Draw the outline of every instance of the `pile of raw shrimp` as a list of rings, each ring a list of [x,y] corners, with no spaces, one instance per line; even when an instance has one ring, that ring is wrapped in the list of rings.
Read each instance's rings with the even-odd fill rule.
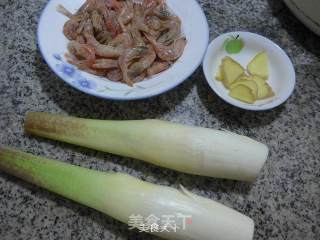
[[[65,36],[70,40],[66,57],[69,63],[74,65],[78,68],[89,73],[107,78],[112,81],[125,83],[131,86],[136,83],[168,69],[183,53],[187,41],[181,32],[181,20],[169,11],[165,0],[87,0],[75,14],[71,13],[61,5],[58,6],[58,11],[70,19],[65,23],[63,31]]]

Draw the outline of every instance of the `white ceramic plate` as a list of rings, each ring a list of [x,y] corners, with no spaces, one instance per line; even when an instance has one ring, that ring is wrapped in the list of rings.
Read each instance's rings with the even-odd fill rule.
[[[189,77],[197,68],[201,63],[208,45],[209,35],[208,24],[205,16],[200,6],[196,0],[167,0],[167,3],[172,11],[181,18],[183,31],[186,37],[188,42],[184,52],[180,59],[168,70],[155,76],[152,78],[136,84],[132,87],[119,83],[115,83],[103,78],[92,75],[79,70],[66,62],[64,55],[67,51],[67,45],[68,41],[63,34],[63,26],[67,19],[66,17],[56,11],[57,4],[61,4],[74,13],[84,2],[84,0],[75,0],[71,1],[59,0],[50,0],[44,10],[39,21],[38,32],[38,44],[44,58],[52,70],[62,79],[73,87],[88,94],[107,99],[124,100],[130,100],[148,98],[165,92],[175,87]]]
[[[209,45],[203,64],[203,68],[205,76],[210,86],[218,96],[227,102],[242,109],[253,110],[255,111],[271,109],[285,102],[293,92],[295,84],[295,73],[293,65],[286,53],[277,45],[270,40],[257,34],[246,32],[232,32],[221,35],[217,38]],[[255,55],[262,51],[266,51],[269,57],[270,63],[270,76],[268,82],[272,87],[275,93],[275,97],[269,99],[257,101],[253,104],[247,104],[237,100],[229,96],[229,92],[220,81],[215,80],[215,76],[217,72],[223,57],[229,56],[236,60],[245,68]],[[242,51],[238,54],[229,54],[225,51],[224,44],[225,40],[232,36],[236,36],[239,35],[244,40],[245,45]]]

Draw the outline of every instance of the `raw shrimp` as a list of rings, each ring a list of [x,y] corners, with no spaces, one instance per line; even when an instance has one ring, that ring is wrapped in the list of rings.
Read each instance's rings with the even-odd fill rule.
[[[148,76],[152,76],[159,73],[164,71],[168,69],[171,65],[170,62],[154,62],[150,68],[148,68],[147,73]]]
[[[74,40],[76,39],[78,35],[77,31],[79,27],[80,21],[76,19],[72,19],[71,17],[64,25],[63,30],[64,35],[70,40]]]
[[[139,75],[132,79],[133,84],[134,83],[137,83],[142,81],[146,78],[147,74],[145,71],[143,72]]]
[[[86,11],[88,7],[88,1],[86,1],[79,9],[76,13],[75,15],[81,14],[85,12],[86,12]]]
[[[87,43],[94,48],[96,55],[103,57],[110,58],[116,58],[120,56],[122,54],[123,50],[122,48],[112,47],[112,46],[100,44],[95,38],[95,37],[89,34],[85,34],[86,40],[87,38]]]
[[[187,43],[185,38],[184,37],[176,40],[169,46],[167,46],[157,42],[153,37],[146,35],[145,34],[146,37],[154,47],[158,57],[162,60],[167,61],[174,61],[178,59],[182,54]]]
[[[118,36],[111,41],[110,41],[109,45],[115,47],[124,47],[126,49],[132,47],[133,43],[133,41],[132,37],[130,33],[125,32],[118,35]]]
[[[106,1],[106,6],[111,9],[114,9],[118,11],[121,11],[122,7],[122,4],[116,0],[106,0],[105,3]]]
[[[111,69],[118,68],[118,62],[117,60],[105,59],[97,59],[92,65],[93,68],[98,69]]]
[[[87,4],[88,3],[86,7],[86,11],[91,12],[95,10],[96,9],[102,9],[106,7],[106,1],[104,0],[87,0]]]
[[[82,44],[76,41],[70,41],[68,45],[68,49],[71,54],[75,56],[79,59],[82,60],[86,60],[91,61],[95,60],[95,52],[93,48],[86,44]]]
[[[99,43],[103,44],[108,45],[111,40],[112,40],[112,36],[110,32],[106,30],[105,30],[101,32],[96,36],[96,41],[97,39]]]
[[[93,27],[91,19],[87,19],[89,20],[86,20],[83,28],[83,33],[85,36],[92,35],[93,37],[94,33]]]
[[[115,37],[120,33],[122,32],[121,26],[120,25],[117,19],[118,19],[117,14],[115,11],[111,10],[109,11],[105,11],[104,15],[105,21],[106,26],[107,30],[111,32],[113,37]]]
[[[83,18],[80,22],[79,20],[79,25],[76,31],[77,34],[80,35],[81,35],[84,30],[85,24],[86,26],[86,21],[87,21],[85,17],[83,17]]]
[[[146,16],[152,15],[153,12],[156,8],[158,4],[158,1],[154,0],[144,0],[142,4],[142,5],[144,9],[144,18],[148,17]]]
[[[96,32],[94,33],[99,33],[103,31],[105,26],[104,20],[102,15],[99,14],[97,10],[94,10],[91,14],[91,19],[94,31]]]
[[[118,18],[118,21],[122,29],[122,31],[126,32],[126,27],[125,25],[127,24],[133,19],[134,15],[133,3],[132,0],[127,0],[129,1],[125,2],[124,6]]]
[[[75,41],[76,41],[81,44],[85,44],[86,42],[86,41],[83,35],[78,35]]]
[[[158,0],[143,0],[142,4],[144,8],[149,9],[151,9],[157,6],[159,2]]]
[[[142,58],[136,62],[131,65],[128,72],[128,76],[131,78],[133,78],[139,75],[152,65],[156,58],[156,54],[155,51],[151,45],[150,47],[149,45],[148,50]]]
[[[146,54],[148,53],[148,47],[143,46],[139,46],[134,48],[128,49],[123,53],[119,59],[119,65],[123,75],[123,79],[128,85],[132,85],[132,81],[130,79],[128,75],[128,67],[131,62],[136,59],[138,59],[142,57]]]
[[[129,30],[133,40],[134,45],[137,46],[144,46],[145,44],[145,43],[142,36],[140,31],[132,24]]]
[[[145,23],[145,18],[144,9],[142,5],[143,4],[134,4],[134,11],[133,26],[139,30],[147,33],[149,32],[149,28],[148,27]]]
[[[122,73],[120,69],[114,69],[110,71],[109,71],[106,76],[109,80],[116,82],[120,82],[122,79]]]
[[[168,20],[162,23],[162,27],[163,27],[169,30],[166,33],[159,37],[157,41],[160,43],[167,45],[171,44],[173,41],[180,37],[181,33],[181,21],[178,17],[174,16],[172,16],[168,18]]]
[[[146,24],[145,21],[147,16],[151,14],[156,7],[157,6],[155,1],[152,1],[148,4],[143,2],[142,4],[134,4],[134,16],[132,22],[133,22],[133,26],[137,28],[140,31],[148,33],[149,32],[149,28]]]
[[[102,76],[105,74],[105,70],[95,70],[91,68],[92,62],[93,61],[83,60],[78,60],[77,57],[71,54],[65,54],[65,56],[68,62],[69,63],[76,66],[77,67],[81,70],[82,70],[95,75]]]
[[[161,29],[162,27],[162,23],[160,19],[156,16],[150,16],[146,18],[146,23],[149,28],[155,31],[157,31]]]
[[[74,15],[61,5],[57,6],[58,11],[69,18],[63,27],[63,31],[65,35],[70,41],[68,45],[68,54],[66,54],[67,61],[82,70],[99,76],[106,77],[112,81],[125,83],[131,86],[135,83],[144,80],[145,78],[166,70],[182,55],[187,42],[181,33],[181,22],[179,18],[170,13],[165,0],[87,0]]]
[[[165,0],[161,0],[158,2],[160,2],[158,6],[157,7],[153,9],[153,14],[162,19],[166,19],[171,16],[171,13],[169,11],[165,2]]]
[[[73,63],[73,65],[77,66],[79,69],[92,74],[94,75],[101,76],[105,76],[106,72],[106,70],[94,69],[93,69],[90,64],[89,66],[88,63],[85,61],[87,60],[82,60],[84,61],[78,61]]]

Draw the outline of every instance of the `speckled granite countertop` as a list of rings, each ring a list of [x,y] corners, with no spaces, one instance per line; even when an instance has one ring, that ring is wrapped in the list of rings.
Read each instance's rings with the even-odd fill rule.
[[[293,60],[297,74],[297,86],[294,94],[286,104],[272,111],[259,113],[246,112],[227,105],[211,92],[200,69],[186,82],[174,90],[153,99],[135,102],[117,102],[107,101],[88,96],[71,88],[58,79],[42,60],[36,45],[36,30],[38,17],[46,1],[1,0],[0,5],[0,144],[6,144],[36,154],[100,170],[112,170],[128,173],[150,182],[177,187],[180,183],[193,192],[219,201],[240,211],[253,218],[256,224],[255,240],[269,239],[315,240],[320,238],[320,152],[319,148],[320,138],[320,61],[320,39],[305,28],[288,10],[280,0],[258,0],[246,1],[224,0],[200,0],[209,21],[212,39],[219,33],[236,30],[247,30],[267,36],[283,47]],[[271,150],[271,155],[256,182],[252,185],[244,183],[191,176],[155,167],[148,164],[81,148],[28,136],[23,133],[23,120],[26,112],[31,110],[65,114],[76,116],[103,119],[133,119],[156,118],[217,129],[222,128],[246,135],[268,144]],[[2,240],[33,239],[158,239],[147,235],[129,232],[126,226],[104,215],[23,182],[0,172],[0,235]]]

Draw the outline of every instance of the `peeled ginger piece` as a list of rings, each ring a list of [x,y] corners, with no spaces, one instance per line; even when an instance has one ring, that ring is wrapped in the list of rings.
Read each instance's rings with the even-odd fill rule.
[[[258,53],[251,61],[247,67],[247,71],[252,75],[256,75],[260,77],[265,80],[267,80],[269,77],[269,61],[267,53],[265,51]]]
[[[265,99],[271,97],[273,97],[275,95],[271,87],[264,79],[260,77],[255,75],[256,76],[252,76],[252,80],[256,83],[258,87],[258,91],[257,98],[259,100]]]
[[[234,83],[230,85],[230,89],[232,89],[237,86],[239,85],[243,85],[249,88],[252,92],[252,95],[253,93],[255,99],[257,99],[258,95],[258,87],[256,82],[252,80],[248,80],[245,78],[241,78]]]
[[[250,88],[245,85],[241,84],[238,85],[231,89],[229,95],[234,98],[243,102],[252,104],[253,103],[254,103],[256,99],[255,100],[254,94]]]
[[[221,71],[223,78],[223,83],[226,88],[229,88],[230,85],[237,80],[240,76],[244,74],[245,71],[243,67],[237,62],[231,58],[229,57],[225,57],[222,61],[221,70],[223,71]]]

